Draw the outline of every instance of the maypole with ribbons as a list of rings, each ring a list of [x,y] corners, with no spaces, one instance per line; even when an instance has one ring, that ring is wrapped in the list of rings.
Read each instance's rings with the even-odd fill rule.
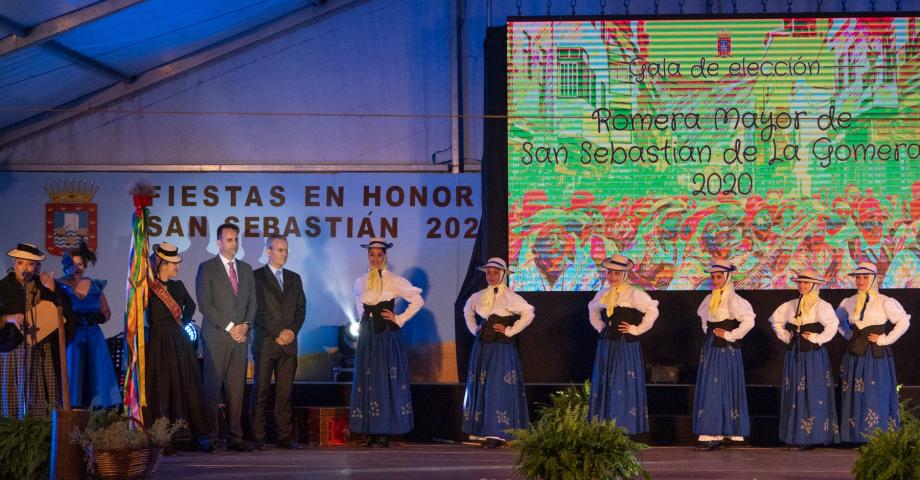
[[[149,255],[149,242],[147,229],[149,212],[147,207],[151,206],[154,190],[151,185],[138,184],[133,187],[131,192],[135,208],[132,219],[132,241],[129,259],[130,267],[126,287],[125,339],[127,359],[124,389],[124,400],[125,414],[143,422],[142,409],[146,407],[145,368],[145,330],[150,270],[148,263]]]

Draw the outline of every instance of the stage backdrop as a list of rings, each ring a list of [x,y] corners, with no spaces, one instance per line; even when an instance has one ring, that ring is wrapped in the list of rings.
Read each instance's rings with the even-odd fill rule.
[[[592,291],[603,285],[600,261],[614,253],[625,253],[639,265],[629,280],[648,289],[689,290],[708,288],[704,266],[713,258],[731,258],[740,270],[735,282],[738,289],[784,289],[793,270],[813,268],[828,278],[827,288],[848,288],[847,275],[860,260],[878,264],[882,288],[917,288],[920,284],[920,21],[917,17],[835,17],[780,18],[600,19],[592,20],[512,19],[507,26],[507,48],[509,253],[516,289],[524,291]]]
[[[157,186],[158,196],[150,209],[150,242],[168,241],[177,245],[184,259],[178,276],[194,295],[194,279],[199,263],[216,255],[215,229],[226,220],[241,226],[241,259],[258,268],[265,263],[263,236],[272,232],[288,236],[290,249],[287,267],[303,276],[307,300],[307,317],[299,336],[299,380],[330,381],[333,357],[326,349],[337,346],[337,326],[356,320],[352,291],[354,280],[367,269],[366,251],[358,246],[373,236],[386,236],[396,243],[389,257],[390,268],[424,290],[425,307],[403,328],[404,340],[408,343],[413,382],[455,382],[457,377],[452,306],[470,256],[479,221],[479,175],[417,174],[284,174],[178,173],[151,174],[117,173],[57,174],[45,173],[1,173],[0,178],[0,230],[4,232],[4,252],[19,242],[35,243],[50,255],[43,268],[61,275],[60,250],[84,236],[97,251],[100,262],[87,275],[109,280],[106,292],[114,318],[103,327],[108,337],[122,331],[132,208],[129,185],[140,180]]]
[[[640,339],[646,364],[677,368],[680,383],[693,383],[704,335],[696,310],[708,291],[699,268],[711,256],[729,255],[742,264],[740,295],[750,300],[758,317],[742,348],[747,384],[779,384],[784,347],[774,335],[767,319],[779,304],[798,296],[787,279],[790,270],[806,265],[828,274],[830,285],[821,295],[834,305],[855,292],[846,274],[858,257],[878,261],[886,273],[883,292],[899,300],[916,321],[920,306],[917,284],[917,230],[920,208],[916,112],[917,31],[915,19],[810,19],[792,21],[757,19],[663,21],[606,19],[550,22],[545,19],[512,18],[507,27],[488,29],[484,52],[486,113],[508,121],[486,121],[483,161],[483,222],[490,227],[481,233],[470,268],[492,255],[509,254],[518,271],[512,278],[536,309],[537,319],[517,338],[526,382],[581,382],[591,377],[597,334],[588,323],[587,304],[600,286],[596,264],[603,256],[623,251],[641,263],[629,280],[648,290],[662,312],[653,329]],[[720,105],[757,112],[807,110],[798,127],[774,128],[768,140],[761,140],[764,127],[714,127],[713,110]],[[758,71],[743,78],[728,73],[734,62],[787,61],[772,53],[780,50],[808,62],[820,60],[820,74],[847,75],[831,82],[812,78],[767,77]],[[675,144],[709,146],[715,155],[709,163],[670,162],[625,161],[622,147],[631,156],[654,145]],[[700,111],[700,129],[670,127],[624,130],[624,115]],[[893,347],[900,383],[920,385],[920,370],[909,368],[920,360],[920,329],[913,327]],[[471,342],[459,311],[466,296],[483,286],[483,277],[471,268],[457,304],[456,321],[459,367],[464,377]],[[634,67],[674,59],[681,63],[681,75],[629,77],[629,66],[637,56]],[[810,150],[823,136],[844,147],[827,168]],[[726,163],[721,154],[736,142],[743,147],[757,147],[752,161]],[[770,161],[774,140],[784,145],[800,145],[800,160]],[[693,77],[693,65],[701,60],[720,64],[712,78]],[[845,152],[866,152],[870,143],[889,160],[850,159]],[[827,345],[832,362],[838,366],[846,341],[838,336]],[[601,107],[621,116],[602,125],[593,114]],[[734,194],[716,185],[734,173]],[[693,183],[696,174],[704,175],[713,192]],[[606,164],[593,159],[602,147],[607,148]],[[661,28],[677,29],[669,43]],[[852,114],[844,128],[839,112]],[[828,124],[831,106],[835,108],[833,128]]]

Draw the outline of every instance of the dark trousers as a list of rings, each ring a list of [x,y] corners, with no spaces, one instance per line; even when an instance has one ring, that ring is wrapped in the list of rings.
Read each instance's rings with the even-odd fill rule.
[[[246,372],[248,361],[248,342],[242,343],[205,342],[203,346],[204,354],[204,400],[209,429],[208,437],[215,439],[218,434],[218,407],[220,403],[222,388],[226,395],[227,414],[229,418],[230,430],[228,440],[233,443],[242,441],[243,433],[241,425],[241,416],[243,401]]]
[[[291,410],[291,395],[297,364],[297,355],[283,352],[278,345],[266,342],[258,352],[254,350],[253,355],[255,364],[254,385],[254,390],[251,396],[251,414],[253,439],[258,442],[265,442],[265,412],[268,406],[272,375],[274,372],[275,384],[275,402],[274,411],[277,428],[277,441],[292,441]]]

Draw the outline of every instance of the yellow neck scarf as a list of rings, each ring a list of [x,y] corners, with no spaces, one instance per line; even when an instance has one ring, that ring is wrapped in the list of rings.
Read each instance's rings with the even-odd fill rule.
[[[625,279],[616,287],[611,287],[604,295],[600,301],[606,306],[606,311],[608,318],[610,318],[618,300],[619,295],[624,292],[629,285],[629,284]]]
[[[366,278],[365,290],[377,293],[378,295],[382,293],[382,280],[383,272],[388,267],[385,261],[381,267],[382,268],[375,268],[371,267]]]
[[[712,292],[709,304],[709,310],[711,318],[715,318],[717,310],[721,303],[723,296],[727,295],[733,291],[732,285],[730,281],[726,281],[726,284],[722,287],[718,289],[713,289]]]
[[[854,315],[858,316],[858,320],[862,319],[864,310],[869,299],[869,295],[878,295],[878,290],[875,278],[873,280],[869,287],[866,291],[857,291],[857,300],[854,312]]]
[[[815,283],[810,291],[800,297],[796,312],[794,319],[796,324],[801,325],[804,317],[811,314],[810,313],[819,300],[819,287]]]
[[[496,298],[500,295],[505,291],[507,287],[502,283],[498,285],[492,286],[487,287],[485,294],[481,297],[481,305],[484,310],[491,310],[494,304]]]

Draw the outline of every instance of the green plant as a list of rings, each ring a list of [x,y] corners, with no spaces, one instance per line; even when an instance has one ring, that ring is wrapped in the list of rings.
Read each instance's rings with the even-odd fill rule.
[[[586,382],[583,388],[573,386],[550,395],[550,404],[541,407],[539,420],[526,430],[521,429],[513,431],[515,438],[511,445],[521,450],[515,466],[515,471],[528,479],[566,480],[630,479],[640,475],[644,478],[651,478],[636,458],[636,453],[648,447],[629,438],[625,430],[616,426],[614,421],[588,420],[588,401],[590,394],[590,383]]]
[[[51,419],[47,417],[26,417],[21,420],[16,418],[0,417],[0,478],[43,479],[49,477],[50,467],[51,439]]]
[[[91,413],[85,430],[75,429],[71,436],[73,442],[81,445],[84,449],[102,451],[128,449],[138,449],[150,446],[164,447],[169,444],[176,432],[187,427],[187,423],[181,419],[175,422],[171,422],[165,417],[158,418],[145,434],[143,429],[138,427],[121,415],[117,409],[97,409]]]
[[[899,413],[901,420],[901,428],[884,431],[877,429],[869,436],[869,441],[859,449],[858,455],[852,470],[854,480],[887,480],[916,479],[920,478],[920,422],[908,406],[909,400],[903,400],[899,406]]]

